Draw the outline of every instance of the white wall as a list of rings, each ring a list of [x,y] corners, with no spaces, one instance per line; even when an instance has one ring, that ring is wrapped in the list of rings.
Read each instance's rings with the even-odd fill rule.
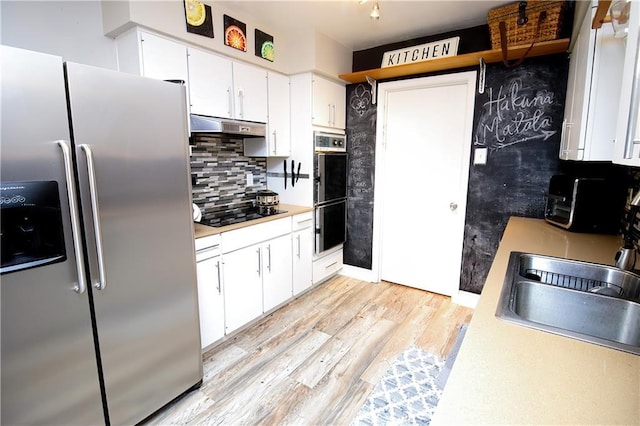
[[[102,26],[101,4],[98,0],[86,1],[15,1],[1,0],[0,5],[0,39],[2,44],[61,56],[66,60],[111,69],[117,69],[116,49],[114,40],[103,35]]]
[[[316,32],[315,55],[315,65],[314,70],[326,75],[336,80],[339,74],[348,73],[352,71],[352,51],[329,37],[323,34]]]
[[[203,3],[210,5],[213,15],[214,39],[186,32],[183,0],[146,1],[131,0],[129,1],[103,1],[104,32],[115,37],[135,25],[141,26],[194,45],[218,52],[233,58],[287,74],[293,74],[309,71],[317,71],[337,79],[338,74],[351,72],[352,52],[325,35],[319,34],[311,27],[306,32],[292,31],[286,27],[286,18],[280,28],[261,21],[260,16],[255,16],[239,2],[237,8],[207,0]],[[226,14],[246,23],[247,51],[243,52],[225,45],[223,34],[223,17]],[[270,62],[254,55],[254,36],[256,27],[274,37],[275,51],[275,62]]]
[[[148,0],[76,0],[60,1],[0,0],[0,40],[2,44],[61,56],[66,60],[117,70],[116,44],[113,37],[136,24],[188,43],[221,53],[227,56],[287,74],[314,71],[336,79],[339,74],[351,71],[352,52],[325,35],[316,32],[311,28],[306,32],[292,31],[286,28],[286,19],[281,29],[270,26],[241,9],[235,10],[208,0],[204,3],[211,5],[214,17],[214,39],[186,32],[183,0],[152,1]],[[248,44],[247,52],[242,52],[223,44],[223,14],[227,14],[246,23]],[[255,56],[253,44],[255,27],[274,36],[276,50],[274,63]]]

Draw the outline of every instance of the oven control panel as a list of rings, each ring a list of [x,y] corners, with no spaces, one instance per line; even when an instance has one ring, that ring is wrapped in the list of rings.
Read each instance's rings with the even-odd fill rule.
[[[340,134],[320,132],[314,132],[314,144],[316,152],[346,152],[346,135]]]

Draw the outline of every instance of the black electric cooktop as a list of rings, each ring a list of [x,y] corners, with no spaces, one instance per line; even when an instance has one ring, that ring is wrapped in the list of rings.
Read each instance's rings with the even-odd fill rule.
[[[288,212],[285,210],[278,210],[270,214],[260,214],[256,209],[252,209],[245,212],[237,212],[234,214],[221,214],[201,221],[202,224],[214,227],[220,227],[249,221],[266,217],[279,215]]]

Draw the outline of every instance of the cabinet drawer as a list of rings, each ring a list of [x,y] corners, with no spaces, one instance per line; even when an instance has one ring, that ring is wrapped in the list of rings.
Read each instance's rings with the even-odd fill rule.
[[[313,283],[316,284],[320,283],[339,271],[343,265],[343,249],[339,250],[313,262]]]
[[[227,253],[283,235],[291,232],[291,217],[286,217],[263,223],[246,227],[231,231],[222,233],[221,237],[222,253]]]
[[[295,231],[311,227],[313,224],[313,211],[307,212],[295,215],[292,219],[292,230]]]
[[[212,248],[216,246],[219,248],[221,242],[221,238],[219,234],[213,235],[197,238],[195,240],[195,250],[197,251],[202,250],[208,248]]]

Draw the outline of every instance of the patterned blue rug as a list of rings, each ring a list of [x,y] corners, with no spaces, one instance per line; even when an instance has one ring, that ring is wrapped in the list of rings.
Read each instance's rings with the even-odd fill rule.
[[[442,392],[437,383],[437,379],[444,365],[444,361],[438,357],[412,345],[397,357],[390,368],[380,380],[352,422],[351,426],[424,425],[429,425]]]

